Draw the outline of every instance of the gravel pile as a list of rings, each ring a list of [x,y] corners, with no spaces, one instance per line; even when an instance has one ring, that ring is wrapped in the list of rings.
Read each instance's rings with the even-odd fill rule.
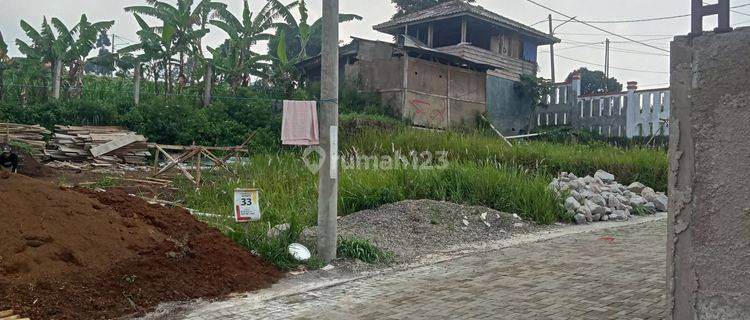
[[[533,232],[539,228],[534,224],[523,220],[515,214],[504,213],[484,207],[465,206],[452,203],[428,200],[410,200],[387,205],[374,210],[366,210],[343,217],[339,221],[340,235],[351,236],[369,240],[381,248],[393,252],[397,262],[404,262],[425,254],[447,251],[454,246],[477,242],[503,239],[515,234]]]
[[[659,193],[648,187],[638,182],[626,186],[617,182],[612,174],[599,169],[593,177],[589,176],[578,178],[572,173],[562,173],[550,183],[550,189],[560,197],[565,199],[565,208],[578,224],[593,222],[613,220],[627,220],[638,214],[653,214],[667,211],[668,199],[664,193]]]

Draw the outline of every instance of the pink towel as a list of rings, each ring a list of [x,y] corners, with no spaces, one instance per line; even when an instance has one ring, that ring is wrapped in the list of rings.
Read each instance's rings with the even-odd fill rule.
[[[285,100],[283,106],[282,133],[281,131],[282,140],[282,144],[287,145],[294,145],[307,146],[319,144],[319,135],[317,111],[317,105],[315,101],[297,101]]]

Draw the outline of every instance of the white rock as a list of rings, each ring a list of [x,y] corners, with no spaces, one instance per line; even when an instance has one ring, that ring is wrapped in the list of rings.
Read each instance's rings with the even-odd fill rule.
[[[524,227],[524,223],[514,223],[513,227],[516,228],[522,228]]]
[[[514,213],[512,216],[513,218],[519,220],[523,220],[519,215]]]
[[[632,192],[639,193],[646,187],[645,185],[639,182],[634,182],[627,187],[627,190]]]
[[[585,224],[586,222],[586,217],[582,214],[576,214],[574,217],[575,223],[578,224]]]
[[[282,233],[290,229],[290,225],[289,223],[285,223],[285,224],[276,225],[267,232],[267,237],[270,238],[274,238],[278,237]]]
[[[320,269],[324,271],[329,271],[335,269],[335,266],[334,266],[330,264],[329,264],[324,267]]]
[[[607,172],[602,170],[598,170],[595,174],[595,177],[601,179],[601,180],[606,182],[610,182],[615,180],[615,176]]]
[[[468,227],[469,225],[469,221],[467,219],[463,219],[463,221],[462,221],[465,226]]]
[[[581,207],[581,205],[574,197],[570,197],[565,200],[565,208],[569,210],[576,211]]]
[[[611,218],[609,217],[611,216],[606,215],[602,216],[600,220],[603,221],[607,221]]]
[[[668,209],[668,198],[666,195],[662,194],[657,194],[656,198],[652,200],[651,200],[656,207],[657,210],[661,212],[666,212]]]
[[[615,210],[609,217],[609,219],[621,221],[629,219],[630,215],[628,211],[620,210]]]
[[[582,178],[582,181],[586,184],[590,184],[596,180],[594,178],[590,176],[585,176],[587,177]]]
[[[572,180],[568,183],[571,189],[576,190],[580,190],[584,188],[586,184],[580,179],[574,179],[576,180]]]
[[[487,216],[488,212],[483,212],[480,216],[481,220],[485,221],[487,220]]]
[[[652,188],[646,187],[639,194],[648,200],[651,201],[650,199],[655,198],[657,194]]]
[[[591,201],[600,206],[606,206],[606,201],[604,197],[598,194],[594,194],[591,199]]]
[[[648,202],[644,197],[638,196],[634,196],[630,198],[629,203],[630,205],[634,207],[637,206],[644,205]]]

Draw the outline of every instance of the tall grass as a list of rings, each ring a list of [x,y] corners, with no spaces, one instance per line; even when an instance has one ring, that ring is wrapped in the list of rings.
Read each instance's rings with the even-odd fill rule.
[[[517,142],[513,147],[509,147],[496,137],[477,133],[437,132],[402,127],[390,130],[368,129],[359,130],[354,134],[350,135],[343,145],[344,150],[356,149],[358,153],[370,154],[387,153],[397,149],[403,152],[416,151],[447,151],[449,160],[453,162],[468,162],[481,164],[486,162],[501,163],[507,166],[518,166],[540,174],[555,175],[560,172],[572,172],[580,176],[593,175],[597,170],[602,169],[614,174],[620,183],[641,182],[658,190],[666,191],[668,164],[666,153],[661,149],[642,147],[619,148],[601,143],[589,144],[560,144],[545,142]]]

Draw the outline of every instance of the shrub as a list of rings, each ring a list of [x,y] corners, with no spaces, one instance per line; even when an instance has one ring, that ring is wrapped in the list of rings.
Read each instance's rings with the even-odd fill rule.
[[[339,237],[337,245],[337,257],[342,258],[357,259],[367,263],[383,263],[392,260],[392,255],[383,251],[367,240],[351,237]]]

